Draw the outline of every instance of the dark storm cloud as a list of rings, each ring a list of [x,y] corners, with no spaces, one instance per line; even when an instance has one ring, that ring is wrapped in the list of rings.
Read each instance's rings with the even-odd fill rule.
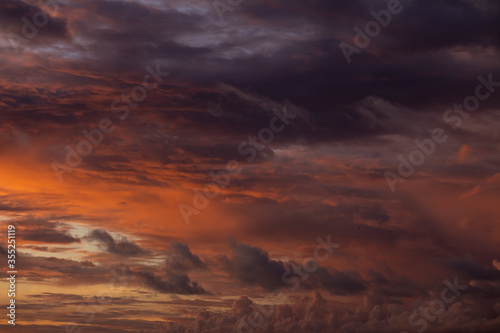
[[[190,279],[186,272],[196,269],[205,269],[207,266],[198,256],[193,254],[186,243],[172,242],[167,249],[167,259],[164,265],[153,270],[151,267],[142,267],[131,268],[123,266],[121,271],[121,275],[128,278],[135,277],[135,281],[147,288],[161,293],[172,294],[192,295],[197,294],[211,294],[206,290],[197,282]],[[135,243],[131,243],[125,240],[117,242],[106,232],[102,230],[94,230],[88,238],[101,241],[108,246],[108,252],[128,256],[144,253]],[[111,252],[110,248],[114,249]]]
[[[50,257],[49,258],[26,256],[23,258],[24,262],[19,265],[24,269],[29,269],[38,268],[45,271],[61,273],[61,277],[68,274],[76,278],[76,280],[91,277],[97,279],[96,274],[107,272],[108,270],[104,268],[95,266],[92,262],[86,261],[80,261]]]
[[[383,272],[379,271],[369,270],[367,273],[370,287],[372,288],[381,294],[388,297],[395,297],[399,298],[406,297],[415,297],[425,295],[427,291],[409,278],[396,275],[389,267],[384,267]]]
[[[302,290],[321,290],[334,295],[365,295],[359,307],[343,311],[338,303],[324,299],[319,293],[278,306],[274,314],[255,332],[396,332],[415,329],[408,324],[409,309],[405,306],[416,297],[427,297],[442,286],[424,287],[418,283],[423,276],[403,277],[387,268],[364,271],[381,257],[392,265],[403,256],[413,270],[425,259],[422,271],[453,252],[474,251],[483,260],[453,259],[438,268],[474,280],[469,290],[427,332],[498,331],[498,270],[484,265],[498,249],[493,236],[487,241],[478,230],[494,230],[494,226],[472,230],[466,221],[447,223],[445,206],[461,206],[453,196],[438,213],[413,201],[426,201],[428,193],[418,187],[414,192],[421,197],[393,196],[377,189],[387,153],[396,156],[405,149],[404,137],[412,140],[441,125],[441,116],[448,107],[474,92],[478,75],[491,74],[500,81],[499,47],[500,43],[500,6],[496,1],[434,0],[402,1],[405,9],[348,65],[338,45],[342,41],[352,42],[353,29],[373,19],[369,11],[387,8],[387,0],[244,1],[219,25],[211,1],[136,1],[72,0],[40,31],[40,36],[21,58],[10,58],[5,48],[0,51],[1,92],[0,101],[2,124],[19,126],[31,136],[45,164],[65,158],[65,147],[83,140],[82,130],[95,128],[102,117],[113,117],[117,127],[83,163],[77,177],[90,177],[97,182],[136,186],[146,191],[198,187],[207,180],[209,171],[232,159],[244,160],[237,148],[239,143],[268,125],[274,108],[291,107],[301,115],[266,147],[251,166],[245,163],[243,170],[211,205],[215,212],[234,214],[235,232],[249,244],[252,239],[279,244],[273,249],[231,242],[232,255],[209,260],[193,253],[187,244],[171,242],[159,267],[134,265],[125,272],[151,291],[168,294],[205,295],[215,284],[212,277],[206,286],[202,274],[221,273],[232,285],[270,289],[287,287],[282,274],[293,276],[296,262],[274,259],[269,255],[288,241],[295,243],[330,233],[340,241],[355,245],[346,249],[349,261],[342,270],[322,265],[301,284]],[[27,278],[38,281],[54,278],[80,285],[112,280],[114,274],[107,268],[87,261],[21,256]],[[433,189],[455,193],[475,189],[480,180],[497,175],[498,160],[455,164],[452,151],[449,163],[433,160],[428,167]],[[253,310],[254,302],[245,296],[234,302],[231,313],[201,312],[191,326],[183,313],[184,326],[170,323],[159,332],[235,332],[240,318]],[[118,121],[109,105],[142,81],[146,66],[157,63],[172,73],[125,121]],[[27,240],[61,244],[77,243],[68,226],[51,220],[27,223],[19,235]],[[21,29],[23,15],[30,19],[39,8],[20,1],[7,0],[0,4],[0,26],[3,34]],[[103,246],[104,251],[126,257],[150,254],[135,242],[95,229],[87,238]],[[471,123],[470,128],[456,131],[457,143],[491,147],[487,154],[495,154],[498,141]],[[15,214],[46,208],[40,199],[33,204],[11,197],[1,197],[0,210]],[[160,244],[170,243],[178,231],[153,234],[151,230],[140,239],[156,240]],[[105,325],[122,328],[117,312],[103,313]],[[2,157],[15,140],[11,133],[0,135]],[[497,107],[500,97],[497,93],[482,105],[482,109]],[[121,210],[143,203],[132,193]],[[128,329],[150,328],[142,322],[131,321]],[[226,235],[211,235],[203,241],[212,244]],[[453,233],[467,236],[468,242],[454,242]],[[317,152],[311,159],[302,158],[302,150]],[[498,124],[493,122],[483,126],[495,134]],[[50,38],[70,35],[74,38],[59,38],[57,44],[50,43]],[[335,156],[336,142],[347,147]],[[88,327],[96,332],[104,328]]]
[[[219,259],[222,269],[226,271],[236,279],[245,284],[252,285],[256,285],[268,290],[272,290],[278,288],[296,288],[301,287],[307,290],[322,289],[328,290],[331,294],[342,295],[355,294],[366,289],[361,277],[356,272],[344,272],[331,268],[318,267],[310,274],[304,275],[304,270],[300,265],[293,261],[286,261],[274,260],[270,258],[268,253],[260,248],[245,244],[241,244],[231,241],[232,257],[221,256]]]
[[[161,293],[178,294],[190,295],[195,294],[210,294],[195,281],[191,281],[189,277],[185,274],[168,273],[163,276],[155,275],[154,273],[146,272],[135,272],[134,275],[140,278],[145,286]]]
[[[125,257],[133,256],[147,253],[147,251],[142,249],[134,242],[130,241],[123,237],[117,240],[104,230],[94,230],[85,238],[91,241],[96,241],[100,243],[105,246],[106,251],[109,253],[116,254]]]
[[[206,268],[206,264],[201,260],[199,256],[193,254],[189,248],[187,244],[176,242],[172,242],[167,250],[169,257],[166,262],[167,270],[182,271],[188,271],[192,269],[201,268]]]
[[[282,50],[269,59],[255,57],[232,60],[234,67],[232,78],[227,81],[236,85],[249,85],[257,91],[275,98],[293,97],[293,102],[306,108],[317,118],[318,128],[309,138],[322,141],[392,133],[406,133],[396,124],[378,131],[365,127],[363,119],[353,121],[344,115],[346,105],[351,105],[371,95],[414,107],[437,105],[443,106],[452,102],[457,94],[466,95],[473,85],[476,76],[484,71],[484,67],[478,60],[463,64],[445,51],[454,46],[466,46],[472,44],[493,45],[498,39],[498,5],[486,2],[482,8],[466,1],[418,2],[408,6],[400,17],[394,18],[391,25],[372,41],[372,46],[380,48],[384,53],[393,55],[394,59],[390,63],[365,51],[348,67],[333,37],[329,40],[324,37],[327,33],[334,37],[335,29],[343,28],[344,35],[354,35],[353,27],[364,24],[373,18],[369,14],[370,9],[384,9],[387,2],[353,2],[340,5],[320,1],[305,4],[288,3],[278,6],[263,2],[242,5],[241,12],[233,14],[241,18],[247,15],[272,28],[278,27],[299,17],[306,22],[312,22],[323,14],[344,18],[339,22],[318,24],[324,28],[321,36],[283,46]],[[309,62],[297,60],[299,54],[310,49],[318,50]],[[258,86],[251,83],[251,72],[257,69],[261,75]],[[406,48],[414,53],[403,58],[394,56],[397,52],[405,52]],[[476,24],[470,30],[466,22],[474,22],[485,20],[486,24]],[[493,61],[489,70],[498,70],[498,61]],[[405,43],[419,49],[420,53],[415,53],[415,48],[405,47]],[[450,41],[437,47],[440,41]],[[465,79],[457,81],[457,75]],[[336,44],[329,49],[327,44]],[[432,15],[422,15],[423,11]]]

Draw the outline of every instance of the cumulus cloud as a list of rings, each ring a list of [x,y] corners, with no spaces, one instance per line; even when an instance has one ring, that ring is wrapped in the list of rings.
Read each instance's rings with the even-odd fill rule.
[[[72,0],[55,12],[37,0],[5,0],[0,3],[0,208],[3,222],[19,225],[19,239],[27,243],[18,253],[24,276],[31,281],[75,285],[102,284],[113,278],[112,261],[123,263],[138,296],[148,306],[156,307],[167,294],[188,295],[173,307],[141,316],[124,309],[106,313],[101,325],[88,326],[91,332],[148,328],[167,312],[174,322],[162,329],[169,332],[234,332],[241,318],[249,318],[266,293],[277,288],[291,293],[255,332],[368,332],[415,331],[408,321],[412,303],[429,304],[440,290],[434,281],[443,275],[459,277],[470,282],[465,294],[428,328],[428,332],[498,332],[499,268],[498,210],[500,153],[498,110],[500,96],[498,89],[454,132],[443,120],[443,112],[475,91],[480,74],[500,81],[500,3],[486,0],[402,1],[404,9],[348,65],[338,43],[353,41],[355,27],[374,19],[370,13],[388,8],[386,0],[245,1],[220,22],[211,0],[132,1]],[[241,170],[190,227],[183,225],[175,200],[192,200],[192,188],[200,188],[230,160],[240,161]],[[398,157],[415,149],[414,139],[426,139],[434,127],[442,127],[449,136],[395,195],[388,190],[383,173],[398,168]],[[102,118],[108,116],[116,127],[60,184],[50,168],[52,161],[65,161],[68,145],[74,149],[86,137],[82,131],[97,128]],[[124,121],[109,107],[142,83],[148,65],[173,73],[133,109]],[[266,145],[251,164],[239,151],[239,145],[269,126],[275,110],[285,107],[298,116]],[[345,247],[304,279],[299,274],[301,256],[283,259],[295,250],[312,257],[316,236],[332,234]],[[7,34],[22,34],[23,16],[30,20],[41,10],[50,20],[18,55],[13,52]],[[75,321],[75,316],[58,312],[49,331],[57,331],[56,324]],[[230,242],[228,254],[224,240],[231,235],[242,243]],[[203,306],[207,306],[190,325],[189,320]],[[222,304],[202,303],[220,296]],[[292,281],[299,280],[300,288],[291,292]],[[194,295],[202,301],[185,307]],[[128,239],[107,230],[123,230]],[[81,239],[97,243],[99,251],[85,243]],[[43,325],[32,325],[32,331],[43,332]],[[5,259],[6,249],[0,246],[0,254]],[[118,321],[117,313],[130,315]],[[232,308],[225,300],[235,299]]]
[[[172,242],[169,246],[167,250],[167,254],[168,258],[166,260],[167,269],[177,271],[188,271],[193,269],[197,269],[206,268],[206,264],[201,260],[199,256],[193,254],[187,244],[176,242]]]
[[[72,235],[70,231],[71,227],[64,223],[51,221],[51,219],[42,219],[28,216],[20,220],[15,224],[20,224],[19,228],[20,230],[20,236],[23,240],[40,243],[57,244],[64,244],[79,243],[80,239]]]

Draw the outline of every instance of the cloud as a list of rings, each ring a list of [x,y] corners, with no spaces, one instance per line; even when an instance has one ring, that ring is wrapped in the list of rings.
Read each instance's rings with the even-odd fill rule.
[[[100,229],[95,229],[85,238],[90,241],[95,241],[105,246],[105,250],[109,253],[115,254],[126,257],[149,253],[146,250],[142,249],[134,242],[130,241],[123,237],[121,239],[115,240],[109,233],[104,230]]]
[[[181,274],[170,272],[166,272],[162,277],[149,272],[132,272],[130,273],[140,278],[145,287],[150,288],[161,293],[189,295],[198,294],[210,294],[195,281],[191,281],[189,277],[185,274]]]
[[[428,328],[428,332],[498,331],[499,267],[498,184],[499,154],[498,90],[465,120],[462,128],[453,132],[442,120],[443,112],[475,91],[478,76],[492,73],[495,81],[500,80],[500,4],[492,0],[402,1],[405,8],[348,66],[338,44],[343,41],[352,42],[355,28],[373,19],[370,12],[387,8],[387,0],[243,1],[220,25],[212,0],[131,1],[73,0],[56,13],[37,0],[5,0],[0,3],[0,187],[0,212],[19,226],[20,262],[27,283],[41,283],[48,291],[56,283],[68,288],[106,283],[113,278],[114,260],[125,265],[140,308],[166,304],[152,297],[176,299],[156,312],[132,314],[117,301],[117,310],[105,312],[89,331],[150,329],[166,312],[172,322],[165,331],[235,332],[239,319],[254,311],[271,289],[291,290],[282,275],[297,279],[298,258],[312,256],[317,236],[330,234],[344,247],[300,284],[256,332],[366,332],[415,331],[407,320],[416,297],[430,303],[443,286],[428,287],[446,275],[469,279],[470,286],[461,299]],[[449,138],[394,195],[388,190],[383,177],[384,170],[398,168],[398,156],[408,154],[436,127],[444,128]],[[234,177],[191,226],[184,225],[177,211],[177,201],[192,199],[192,188],[200,188],[232,159],[241,161],[242,172]],[[81,131],[97,128],[102,117],[109,117],[117,128],[60,184],[49,165],[66,159],[66,148],[88,138]],[[153,91],[123,121],[110,109],[111,103],[142,83],[147,67],[157,65],[173,74]],[[284,106],[298,115],[249,165],[237,150],[241,142],[257,135]],[[51,17],[20,55],[13,54],[6,34],[21,33],[24,15],[29,21],[41,9]],[[82,317],[57,313],[49,330],[57,332],[56,323],[73,322]],[[80,239],[95,242],[102,251],[90,254],[94,248]],[[230,234],[240,242],[229,242],[229,254],[224,242]],[[300,249],[301,255],[283,259],[294,249]],[[23,313],[33,322],[38,320],[35,312]],[[110,231],[121,229],[128,239]],[[5,260],[6,249],[0,246],[0,254]],[[42,333],[41,326],[27,328]],[[220,304],[206,303],[220,297]]]
[[[197,269],[206,268],[206,264],[201,260],[199,256],[193,254],[189,248],[187,244],[176,242],[172,242],[169,246],[167,255],[168,257],[166,261],[167,270],[182,271],[188,271],[193,269]]]
[[[223,268],[225,270],[237,279],[246,284],[254,285],[258,285],[266,289],[271,290],[283,284],[282,280],[282,275],[287,271],[284,262],[270,259],[268,253],[259,248],[244,244],[239,244],[233,241],[230,241],[233,257],[230,259],[225,256],[220,257]]]
[[[0,30],[17,33],[19,37],[23,37],[22,30],[22,26],[27,25],[22,19],[24,18],[28,20],[29,24],[37,30],[36,38],[40,38],[44,39],[49,38],[66,38],[68,35],[67,23],[65,19],[55,16],[41,8],[20,0],[4,0],[0,5]],[[43,22],[46,20],[47,23],[43,26],[32,24],[35,22]],[[27,31],[32,34],[33,29],[29,28]],[[62,8],[62,6],[58,6],[58,8]]]
[[[167,258],[163,267],[158,267],[154,270],[149,267],[142,267],[131,270],[127,268],[126,275],[136,276],[142,285],[149,289],[162,293],[188,295],[192,295],[211,294],[201,286],[196,281],[192,281],[186,273],[195,269],[207,269],[206,265],[198,256],[193,254],[187,244],[176,242],[171,242],[167,250]]]
[[[292,288],[296,289],[301,287],[307,290],[316,289],[324,289],[333,294],[341,295],[354,294],[358,293],[366,288],[359,274],[352,272],[344,272],[331,268],[318,267],[312,273],[304,275],[304,269],[298,264],[292,260],[284,261],[270,259],[269,254],[260,248],[244,244],[240,244],[234,241],[230,241],[230,245],[232,250],[232,257],[221,256],[219,259],[223,269],[236,279],[240,281],[244,284],[259,286],[270,291],[279,288],[287,289]],[[297,280],[300,281],[297,285]]]
[[[67,224],[59,222],[52,222],[51,219],[41,219],[30,216],[18,220],[20,221],[14,223],[18,225],[19,231],[19,237],[26,241],[41,243],[58,244],[64,244],[79,243],[80,239],[70,234],[71,227]]]
[[[483,267],[475,258],[469,255],[464,258],[455,257],[449,260],[450,267],[460,273],[465,277],[477,280],[486,280],[493,281],[495,280],[500,281],[500,271],[496,267],[494,261],[492,267]]]
[[[393,302],[386,302],[375,294],[368,294],[354,311],[346,311],[341,309],[338,303],[324,298],[319,292],[313,292],[311,296],[305,296],[290,304],[259,305],[245,296],[235,300],[230,312],[222,313],[215,313],[208,311],[203,311],[189,324],[177,324],[173,323],[165,324],[157,332],[164,333],[188,333],[197,328],[207,333],[221,333],[233,331],[238,332],[275,333],[295,332],[300,333],[326,333],[334,331],[339,333],[364,332],[397,333],[405,330],[411,331],[422,327],[410,325],[409,318],[412,313],[401,305]],[[445,312],[439,316],[437,321],[428,324],[426,332],[434,333],[457,332],[468,332],[473,327],[484,332],[494,332],[500,325],[498,318],[484,316],[482,322],[476,322],[475,317],[460,317],[461,312],[480,312],[482,307],[478,309],[473,308],[479,303],[468,304],[464,302],[456,302]]]
[[[313,273],[311,278],[315,283],[317,280],[317,285],[313,285],[309,287],[310,289],[321,288],[328,290],[331,294],[340,295],[356,294],[366,290],[365,284],[359,274],[353,271],[347,272],[338,271],[330,267],[330,269],[319,267],[317,271]],[[306,285],[312,282],[306,281]]]

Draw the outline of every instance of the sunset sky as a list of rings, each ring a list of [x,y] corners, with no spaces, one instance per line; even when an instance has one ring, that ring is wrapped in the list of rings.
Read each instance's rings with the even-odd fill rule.
[[[500,3],[495,0],[231,0],[0,0],[0,332],[30,333],[301,333],[500,332]],[[16,227],[16,326],[8,324],[7,226]]]

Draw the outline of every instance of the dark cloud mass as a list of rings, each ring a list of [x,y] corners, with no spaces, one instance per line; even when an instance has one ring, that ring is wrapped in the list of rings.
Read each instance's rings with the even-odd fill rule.
[[[39,219],[31,217],[22,219],[21,223],[22,223],[19,235],[22,240],[42,243],[57,244],[68,244],[80,242],[80,239],[70,234],[68,226],[63,223],[50,221],[52,220]]]
[[[136,244],[130,241],[123,237],[121,239],[115,240],[109,233],[104,230],[93,230],[86,238],[91,241],[96,241],[100,243],[105,247],[106,251],[113,254],[117,254],[124,257],[136,255],[146,253],[146,251],[142,249]]]
[[[334,269],[320,268],[313,258],[311,263],[303,263],[302,265],[291,260],[284,261],[274,260],[270,259],[268,253],[260,248],[238,243],[231,241],[230,244],[233,254],[231,259],[225,256],[219,257],[219,262],[224,270],[246,285],[257,285],[270,291],[279,288],[287,287],[295,290],[301,285],[300,281],[302,280],[302,287],[306,289],[316,289],[321,288],[329,291],[330,293],[338,295],[345,295],[359,292],[365,289],[360,276],[353,272],[342,272]],[[305,274],[303,266],[305,265],[315,267],[311,274]]]
[[[32,35],[42,39],[52,38],[54,39],[67,37],[68,33],[66,19],[58,17],[54,17],[51,13],[56,12],[56,8],[61,8],[56,1],[57,6],[48,6],[45,8],[38,7],[41,2],[31,5],[31,1],[11,0],[4,0],[0,5],[0,28],[11,33],[16,35],[21,38],[33,38]],[[46,11],[47,7],[50,11]]]
[[[187,271],[198,268],[198,269],[206,267],[206,264],[201,260],[199,256],[193,254],[189,248],[187,244],[176,242],[170,244],[168,251],[169,257],[167,260],[167,269],[176,271],[181,270]]]

